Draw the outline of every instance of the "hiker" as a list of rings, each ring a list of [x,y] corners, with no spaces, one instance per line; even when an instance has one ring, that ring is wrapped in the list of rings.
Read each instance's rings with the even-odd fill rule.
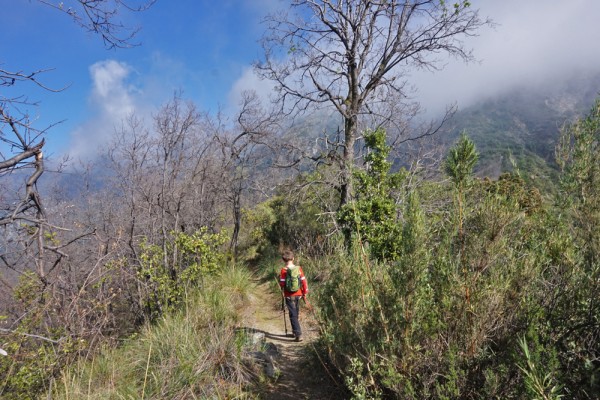
[[[301,298],[305,298],[308,292],[307,282],[301,267],[294,264],[294,256],[293,252],[289,250],[285,250],[282,254],[282,258],[286,265],[280,271],[279,282],[285,298],[285,302],[289,313],[289,317],[295,341],[302,342],[302,333],[299,321],[299,302]]]

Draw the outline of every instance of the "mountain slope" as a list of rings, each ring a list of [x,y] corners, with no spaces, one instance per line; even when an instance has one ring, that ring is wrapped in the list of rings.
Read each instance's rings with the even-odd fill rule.
[[[586,114],[600,91],[600,74],[592,76],[582,76],[572,77],[562,82],[551,82],[545,88],[525,87],[513,90],[499,96],[489,98],[458,112],[446,128],[443,142],[447,145],[451,144],[463,130],[474,140],[480,155],[480,160],[477,167],[477,175],[496,178],[500,173],[513,170],[516,165],[527,181],[536,181],[543,186],[547,186],[549,180],[553,180],[557,171],[554,159],[554,150],[562,126],[576,118]]]

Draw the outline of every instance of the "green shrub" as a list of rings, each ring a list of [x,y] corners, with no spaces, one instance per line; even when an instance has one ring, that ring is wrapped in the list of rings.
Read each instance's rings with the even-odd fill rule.
[[[327,269],[327,279],[318,296],[324,343],[328,348],[333,362],[346,377],[346,381],[356,398],[384,397],[410,399],[519,398],[527,395],[522,372],[517,368],[519,344],[515,338],[533,329],[541,330],[541,341],[551,343],[553,330],[539,329],[548,323],[549,299],[555,298],[547,283],[556,261],[562,262],[570,253],[558,227],[549,223],[551,215],[547,214],[540,196],[516,176],[503,176],[499,181],[458,179],[454,199],[452,191],[426,186],[427,205],[420,202],[417,192],[409,192],[395,229],[399,232],[393,260],[378,257],[377,253],[367,252],[362,242],[355,242],[349,255],[328,260],[320,266]],[[548,257],[547,249],[557,252],[554,261]]]
[[[141,300],[148,320],[153,320],[165,312],[175,310],[180,306],[186,286],[200,286],[205,276],[218,272],[225,264],[225,256],[222,250],[222,245],[227,241],[226,233],[210,233],[204,228],[190,235],[183,233],[176,233],[170,242],[164,248],[143,241],[141,245],[140,265],[137,273],[139,278],[143,283],[143,290],[144,296]]]

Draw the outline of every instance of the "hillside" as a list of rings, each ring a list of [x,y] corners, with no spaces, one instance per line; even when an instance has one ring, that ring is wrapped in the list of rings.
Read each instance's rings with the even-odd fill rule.
[[[458,111],[439,138],[442,143],[449,145],[457,138],[460,132],[465,131],[475,143],[480,154],[480,159],[476,170],[478,175],[496,178],[502,173],[513,169],[511,156],[526,180],[544,186],[556,175],[556,165],[554,159],[554,149],[562,126],[577,117],[586,114],[600,91],[600,74],[592,76],[574,76],[562,81],[550,82],[545,87],[525,87],[512,90],[498,96],[493,96],[462,110]]]
[[[541,188],[551,191],[558,172],[554,157],[554,152],[561,127],[588,112],[594,101],[600,92],[600,73],[593,75],[575,75],[549,82],[544,86],[533,86],[508,89],[502,93],[491,94],[474,104],[458,110],[453,116],[432,139],[434,147],[449,148],[463,131],[475,142],[480,157],[476,167],[476,174],[481,177],[497,178],[501,173],[512,171],[516,166],[525,180]],[[285,137],[287,142],[302,143],[302,147],[310,149],[308,156],[314,156],[324,151],[322,139],[325,135],[332,144],[338,142],[341,127],[335,114],[322,111],[312,115],[305,115],[296,120]],[[407,167],[404,161],[404,156],[412,151],[412,143],[406,143],[398,151],[402,155],[395,163]],[[304,165],[305,169],[311,167]]]

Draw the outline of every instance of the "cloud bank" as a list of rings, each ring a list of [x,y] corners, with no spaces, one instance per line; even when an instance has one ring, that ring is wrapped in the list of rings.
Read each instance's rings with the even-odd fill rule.
[[[473,7],[479,7],[481,17],[490,17],[496,24],[495,28],[483,28],[477,37],[470,38],[465,42],[479,62],[468,64],[450,59],[444,70],[433,73],[422,71],[412,74],[412,81],[419,90],[419,99],[423,106],[433,113],[439,113],[447,104],[456,102],[461,109],[489,97],[517,87],[551,86],[566,78],[579,74],[600,70],[600,52],[596,51],[595,41],[600,35],[600,26],[597,22],[597,17],[600,13],[600,2],[584,0],[554,1],[487,0],[472,2]]]
[[[600,69],[600,52],[596,51],[595,41],[600,35],[600,25],[596,20],[600,12],[600,1],[582,0],[557,1],[473,0],[471,5],[478,8],[482,18],[489,17],[497,24],[494,28],[486,27],[479,31],[479,36],[465,39],[465,46],[472,49],[477,62],[469,64],[450,59],[441,71],[409,71],[409,83],[416,87],[418,100],[431,117],[439,116],[447,105],[455,103],[462,108],[516,87],[528,88],[535,84],[550,87],[561,84],[563,78]],[[100,149],[109,143],[116,127],[120,126],[123,118],[134,111],[141,116],[150,116],[150,111],[180,86],[193,99],[203,93],[204,104],[208,93],[210,99],[225,99],[229,111],[237,109],[242,91],[253,90],[264,100],[272,93],[273,83],[258,78],[248,64],[249,60],[239,60],[234,53],[227,56],[247,66],[239,69],[239,76],[227,81],[228,88],[213,84],[210,76],[191,70],[187,60],[170,59],[169,55],[155,52],[148,73],[139,74],[128,64],[114,60],[100,61],[89,67],[91,85],[88,99],[90,116],[71,133],[71,157],[84,159],[96,155]],[[281,6],[278,0],[259,0],[266,6],[273,8]],[[255,55],[261,54],[257,44]],[[200,107],[207,107],[201,102]]]

